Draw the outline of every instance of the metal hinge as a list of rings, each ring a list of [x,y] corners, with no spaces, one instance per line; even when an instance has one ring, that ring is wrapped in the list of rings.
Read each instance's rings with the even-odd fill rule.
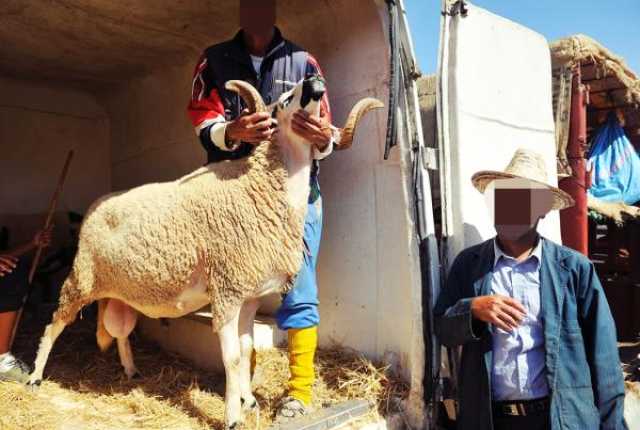
[[[456,2],[452,4],[448,11],[447,10],[443,11],[442,10],[442,15],[452,16],[461,15],[462,17],[466,17],[468,12],[468,8],[466,2],[463,0],[457,0]]]
[[[425,147],[422,152],[423,164],[426,169],[437,170],[438,166],[438,153],[436,148]]]
[[[409,71],[409,78],[414,81],[415,81],[421,77],[422,77],[422,74],[416,64],[413,62]]]

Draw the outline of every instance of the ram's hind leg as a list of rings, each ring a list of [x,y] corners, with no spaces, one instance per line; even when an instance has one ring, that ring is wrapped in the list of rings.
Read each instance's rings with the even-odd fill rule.
[[[59,319],[49,324],[45,329],[45,331],[41,339],[34,366],[34,368],[31,374],[27,385],[31,386],[35,388],[41,384],[44,368],[45,367],[51,350],[55,341],[67,325],[63,320]]]
[[[132,352],[130,343],[128,337],[124,337],[122,338],[117,338],[118,351],[121,363],[124,369],[126,375],[129,380],[140,377],[140,374],[135,365]]]
[[[87,302],[74,302],[76,303],[60,305],[58,309],[53,316],[52,322],[46,326],[45,331],[41,339],[35,362],[34,367],[27,384],[33,388],[38,387],[41,383],[45,366],[52,348],[57,338],[61,334],[65,327],[74,321],[77,313]]]

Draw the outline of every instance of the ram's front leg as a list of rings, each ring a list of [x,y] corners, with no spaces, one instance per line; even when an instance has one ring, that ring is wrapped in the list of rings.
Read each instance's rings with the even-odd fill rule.
[[[251,360],[254,347],[253,334],[253,330],[255,315],[259,305],[258,299],[249,299],[243,303],[240,313],[239,322],[239,335],[241,355],[240,376],[240,385],[242,406],[244,411],[249,411],[258,407],[257,402],[251,391]]]
[[[218,332],[223,362],[225,369],[226,379],[225,402],[225,422],[226,428],[230,430],[237,429],[242,422],[241,395],[241,373],[241,357],[239,335],[239,318],[240,308],[234,314],[233,318],[226,323]]]

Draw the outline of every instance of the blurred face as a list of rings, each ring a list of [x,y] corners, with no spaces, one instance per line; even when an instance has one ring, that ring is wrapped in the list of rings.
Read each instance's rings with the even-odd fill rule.
[[[553,201],[553,194],[545,188],[531,188],[531,183],[515,180],[496,180],[493,187],[489,187],[486,191],[490,210],[498,236],[502,239],[512,241],[517,241],[536,228],[539,221],[551,208]]]
[[[276,18],[276,7],[275,0],[240,0],[240,27],[250,34],[261,35],[267,34],[271,31],[275,24]]]

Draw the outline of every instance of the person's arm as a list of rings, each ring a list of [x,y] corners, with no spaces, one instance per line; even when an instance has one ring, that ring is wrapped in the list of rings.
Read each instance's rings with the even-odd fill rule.
[[[223,151],[227,152],[236,150],[241,142],[256,143],[270,139],[274,131],[273,122],[268,113],[244,114],[229,121],[225,118],[224,106],[211,69],[208,65],[206,56],[202,55],[197,64],[193,75],[191,97],[187,109],[188,114],[202,145],[207,152]]]
[[[471,303],[474,297],[469,297],[464,294],[461,276],[465,268],[461,256],[457,256],[451,268],[445,283],[436,302],[434,309],[435,325],[435,331],[441,343],[447,347],[455,347],[474,340],[478,340],[482,331],[486,328],[477,321],[474,325],[474,320],[471,310]]]
[[[193,76],[192,81],[191,97],[187,109],[188,115],[195,129],[195,133],[199,138],[202,145],[207,152],[218,151],[233,151],[238,146],[233,143],[225,141],[225,134],[226,126],[224,106],[207,62],[207,57],[203,54],[196,65]]]
[[[52,232],[52,227],[47,228],[38,232],[31,241],[10,250],[4,254],[0,254],[0,278],[5,276],[5,275],[13,272],[17,265],[19,258],[39,247],[45,248],[49,246],[51,242]]]
[[[0,254],[0,278],[5,276],[13,271],[17,265],[17,258],[11,255],[5,254]]]
[[[6,254],[16,259],[34,250],[39,247],[45,248],[49,246],[51,242],[52,236],[52,227],[48,227],[50,228],[38,231],[35,235],[32,240],[8,251]]]
[[[314,159],[319,160],[326,158],[334,150],[334,144],[340,139],[339,130],[331,125],[332,118],[328,95],[326,90],[321,101],[319,117],[308,115],[305,111],[301,110],[293,115],[292,128],[294,132],[304,137],[314,144],[313,155]],[[317,75],[324,78],[322,71],[317,61],[313,56],[309,54],[305,71],[306,75]]]
[[[506,331],[511,331],[521,323],[526,313],[524,307],[517,301],[511,298],[497,295],[477,296],[469,296],[464,283],[469,281],[462,275],[471,269],[461,256],[458,256],[452,266],[444,287],[439,296],[434,309],[435,323],[435,331],[442,344],[448,347],[455,347],[471,341],[477,341],[488,332],[488,324],[492,324]]]
[[[578,291],[578,299],[580,323],[583,336],[588,363],[590,368],[595,401],[601,417],[601,430],[619,430],[627,428],[623,415],[624,409],[624,381],[618,351],[615,324],[604,291],[595,271],[593,264],[585,261],[580,268],[580,285]]]

